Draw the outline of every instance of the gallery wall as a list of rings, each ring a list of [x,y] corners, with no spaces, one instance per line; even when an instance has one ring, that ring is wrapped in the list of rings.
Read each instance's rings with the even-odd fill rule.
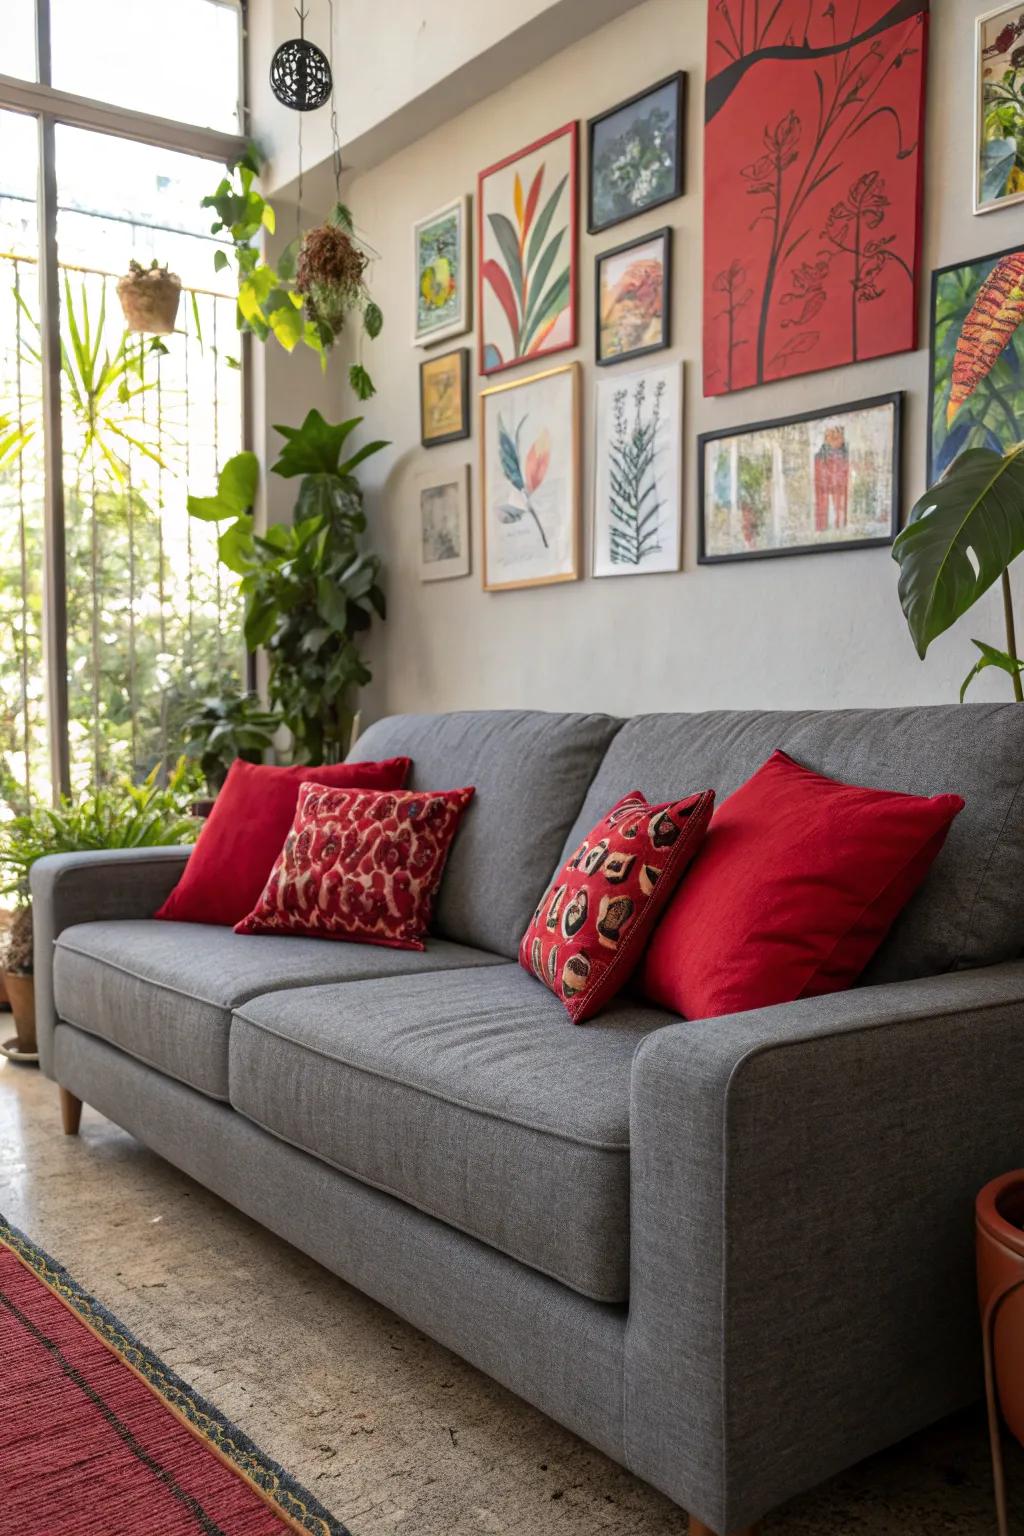
[[[918,351],[709,399],[702,398],[701,376],[702,133],[706,0],[648,0],[353,181],[345,190],[359,226],[381,254],[372,271],[372,289],[386,316],[383,334],[364,352],[379,392],[365,409],[369,434],[390,438],[393,447],[366,466],[371,538],[386,560],[389,616],[372,641],[376,680],[366,699],[366,713],[493,706],[636,711],[674,709],[855,706],[955,700],[975,635],[1001,644],[1000,604],[993,594],[932,647],[925,664],[915,654],[896,598],[897,569],[887,548],[816,554],[717,566],[697,566],[697,433],[905,390],[902,503],[907,509],[925,486],[928,277],[931,267],[994,252],[1024,238],[1024,204],[979,217],[971,214],[973,106],[970,63],[979,0],[932,0],[925,157],[926,186]],[[419,365],[426,353],[411,346],[414,312],[411,222],[462,192],[476,193],[476,172],[575,117],[582,122],[679,67],[689,73],[685,196],[593,238],[581,216],[579,347],[549,360],[583,364],[583,580],[504,593],[481,589],[477,413],[469,440],[427,450],[419,445]],[[683,487],[683,571],[597,580],[590,573],[595,378],[593,319],[594,253],[669,223],[674,229],[673,347],[651,361],[679,360],[684,366]],[[469,577],[427,584],[419,580],[417,476],[438,466],[471,466],[473,547]],[[354,410],[340,365],[332,363],[337,413]],[[974,697],[1006,698],[1006,680],[991,673],[977,685]],[[474,333],[446,345],[476,345]]]

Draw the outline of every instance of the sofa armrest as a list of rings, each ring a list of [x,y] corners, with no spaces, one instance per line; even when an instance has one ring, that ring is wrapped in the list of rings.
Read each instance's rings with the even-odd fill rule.
[[[152,917],[180,878],[192,848],[174,846],[105,850],[46,856],[32,866],[30,881],[33,912],[34,984],[37,1034],[42,1071],[52,1077],[52,1037],[56,1020],[53,998],[53,945],[63,930],[80,922]]]
[[[1024,961],[848,992],[721,1018],[670,1025],[645,1039],[634,1058],[631,1106],[631,1286],[625,1372],[625,1435],[629,1465],[720,1532],[742,1527],[787,1498],[973,1399],[980,1379],[973,1257],[973,1200],[985,1181],[1024,1160]]]

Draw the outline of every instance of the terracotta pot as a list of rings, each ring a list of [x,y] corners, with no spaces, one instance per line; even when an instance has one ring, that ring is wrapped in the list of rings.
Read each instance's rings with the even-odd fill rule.
[[[3,973],[0,973],[0,1011],[9,1011],[10,1007],[10,1003],[4,982]]]
[[[162,335],[173,332],[180,300],[181,282],[177,275],[154,269],[140,273],[131,273],[118,280],[117,291],[128,328],[131,332]]]
[[[985,1378],[999,1531],[1002,1536],[1008,1531],[1006,1493],[1000,1437],[1000,1414],[1013,1435],[1024,1445],[1024,1170],[1013,1171],[992,1181],[979,1193],[976,1203],[976,1241],[978,1288],[983,1327]]]
[[[33,976],[10,972],[4,972],[3,979],[12,1009],[19,1051],[23,1053],[35,1053],[37,1049],[35,1020],[34,983]]]

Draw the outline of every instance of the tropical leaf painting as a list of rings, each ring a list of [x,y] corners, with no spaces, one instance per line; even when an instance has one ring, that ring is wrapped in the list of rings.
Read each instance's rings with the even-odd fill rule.
[[[480,174],[478,197],[480,264],[480,371],[485,375],[575,344],[577,124],[570,124]]]
[[[965,450],[979,447],[1002,453],[1021,439],[1024,416],[1024,248],[1016,248],[985,258],[940,269],[933,278],[931,330],[932,403],[930,428],[929,481],[936,481]]]

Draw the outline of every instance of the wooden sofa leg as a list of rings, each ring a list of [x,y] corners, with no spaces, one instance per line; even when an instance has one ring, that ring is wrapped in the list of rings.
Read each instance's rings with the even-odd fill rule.
[[[83,1105],[82,1101],[65,1088],[61,1086],[59,1090],[62,1121],[64,1133],[71,1136],[78,1135]]]
[[[712,1529],[691,1515],[689,1523],[689,1536],[716,1536]],[[731,1533],[728,1536],[758,1536],[758,1526],[752,1525]]]

